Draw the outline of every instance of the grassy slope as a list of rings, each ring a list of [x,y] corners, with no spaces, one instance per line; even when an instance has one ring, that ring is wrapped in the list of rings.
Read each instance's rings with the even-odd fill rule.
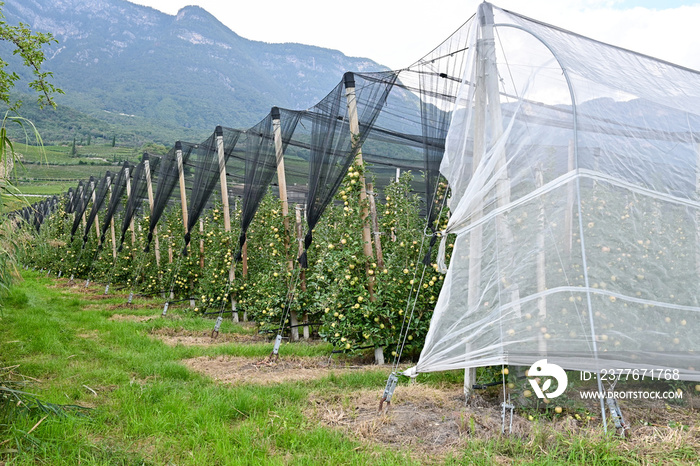
[[[228,344],[215,347],[170,347],[147,336],[154,327],[182,327],[193,330],[211,330],[213,321],[185,316],[178,320],[160,319],[148,322],[109,321],[111,314],[153,315],[159,311],[137,304],[137,309],[103,310],[107,304],[124,304],[124,296],[94,302],[64,288],[48,288],[54,281],[34,272],[25,272],[25,278],[4,301],[0,329],[0,367],[19,364],[22,374],[41,380],[32,390],[44,400],[55,403],[73,404],[94,407],[86,416],[49,417],[30,435],[35,442],[14,439],[34,426],[40,416],[21,417],[9,431],[0,424],[0,440],[13,439],[0,448],[0,465],[4,459],[9,464],[376,464],[420,464],[410,453],[361,442],[336,430],[318,426],[304,415],[313,391],[344,394],[363,388],[381,391],[388,371],[384,370],[329,376],[312,381],[283,383],[270,386],[243,385],[232,387],[218,384],[187,369],[179,360],[204,355],[266,356],[270,352],[271,344]],[[507,438],[473,442],[462,458],[444,458],[438,461],[486,464],[510,459],[520,463],[635,463],[640,459],[618,447],[617,441],[602,442],[579,438],[572,442],[570,438],[556,439],[544,449],[522,440]],[[303,357],[328,355],[328,345],[286,345],[283,352]],[[459,373],[427,376],[428,384],[460,385]],[[221,332],[251,332],[225,320]]]

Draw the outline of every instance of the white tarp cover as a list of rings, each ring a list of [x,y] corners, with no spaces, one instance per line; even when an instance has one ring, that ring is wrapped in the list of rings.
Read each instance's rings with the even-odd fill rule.
[[[529,365],[544,357],[565,368],[577,370],[655,368],[678,370],[683,380],[700,380],[700,194],[699,146],[700,138],[700,73],[595,41],[482,3],[470,29],[468,61],[454,109],[441,171],[452,186],[448,232],[457,234],[451,261],[416,371],[423,372],[502,364]]]

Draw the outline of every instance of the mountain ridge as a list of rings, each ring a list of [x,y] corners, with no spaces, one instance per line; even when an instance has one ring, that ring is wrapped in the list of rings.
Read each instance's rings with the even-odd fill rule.
[[[243,128],[250,127],[265,117],[272,106],[296,109],[308,109],[325,96],[341,79],[345,71],[380,71],[388,69],[366,58],[347,57],[341,51],[294,43],[271,43],[246,39],[231,30],[203,8],[196,6],[186,6],[173,15],[123,0],[6,0],[3,11],[9,24],[24,22],[36,31],[51,32],[60,43],[46,48],[45,68],[54,73],[54,84],[67,93],[57,97],[58,103],[100,120],[105,120],[105,114],[142,118],[150,124],[201,131],[211,131],[217,124]],[[0,47],[1,56],[8,56],[9,48]]]

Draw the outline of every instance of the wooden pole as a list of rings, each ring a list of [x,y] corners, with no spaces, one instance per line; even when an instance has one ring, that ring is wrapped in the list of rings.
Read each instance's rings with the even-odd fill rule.
[[[356,151],[355,163],[360,169],[363,164],[363,158],[361,148],[359,145],[359,136],[360,136],[354,76],[352,72],[347,72],[344,76],[344,82],[346,89],[346,94],[349,122],[349,127],[352,140],[352,150]],[[366,257],[371,260],[373,256],[370,227],[368,222],[369,212],[367,205],[367,194],[366,183],[364,175],[360,181],[360,200],[363,205],[361,211],[361,216],[363,224],[362,236],[363,242],[363,252]],[[372,301],[374,301],[373,290],[373,277],[370,276],[370,293]]]
[[[474,100],[474,127],[472,173],[472,177],[477,169],[485,152],[485,131],[486,97],[484,79],[484,68],[480,53],[482,46],[478,42],[477,49]],[[468,312],[475,312],[479,302],[482,265],[482,248],[483,228],[479,224],[470,232],[469,247],[469,273],[467,293],[467,304]],[[465,398],[469,400],[473,391],[473,386],[476,380],[476,368],[468,366],[465,370],[464,385]],[[480,200],[475,209],[472,222],[476,223],[481,219],[482,215],[483,204]],[[465,349],[466,354],[471,353],[471,344],[467,343]]]
[[[220,186],[225,232],[229,234],[231,230],[230,213],[230,207],[227,183],[227,177],[225,151],[223,136],[223,127],[217,126],[215,130],[217,153],[219,165],[220,182]],[[235,280],[235,261],[233,257],[232,245],[229,242],[229,256],[231,259],[231,265],[229,271],[229,284]],[[239,316],[236,305],[236,301],[231,296],[232,320],[239,323]]]
[[[215,131],[216,137],[217,152],[219,164],[221,195],[223,209],[224,227],[226,232],[231,232],[230,212],[228,191],[227,184],[227,179],[224,141],[223,140],[223,129],[221,126],[217,126]]]
[[[188,232],[188,216],[186,194],[186,190],[184,174],[184,169],[182,155],[182,146],[180,141],[176,141],[176,156],[178,169],[179,181],[180,195],[182,212],[182,216],[184,227],[185,234]]]
[[[363,169],[363,160],[362,153],[359,141],[360,135],[359,119],[358,114],[354,75],[352,72],[346,72],[344,76],[344,82],[346,93],[350,135],[352,139],[352,150],[356,152],[355,163],[358,169]],[[369,273],[370,269],[370,263],[373,258],[370,227],[368,220],[369,215],[369,211],[367,203],[367,194],[366,181],[364,175],[360,178],[360,201],[362,205],[361,212],[361,217],[363,225],[362,232],[363,252],[368,261],[366,268],[368,279],[368,289],[371,302],[376,302],[376,297],[374,291],[374,276]],[[379,347],[375,349],[375,362],[382,365],[384,361],[383,354],[383,349]]]
[[[99,226],[98,214],[96,210],[96,214],[94,218],[94,225],[96,233],[97,240],[98,246],[101,245],[101,241],[100,237]],[[95,209],[96,205],[96,196],[95,189],[92,190],[92,195],[93,209]],[[106,177],[109,179],[109,176]]]
[[[113,214],[110,220],[111,239],[112,245],[113,259],[117,258],[116,236],[115,229],[115,223]],[[112,201],[113,191],[111,183],[110,182],[109,191],[109,203],[111,204]]]
[[[152,181],[150,169],[150,162],[147,154],[144,154],[143,156],[145,176],[147,185],[147,191],[149,203],[150,214],[150,218],[152,218],[154,210],[154,198],[152,185]],[[154,251],[157,268],[160,268],[160,254],[158,233],[156,224],[153,229],[154,245]]]
[[[374,238],[374,243],[377,260],[378,269],[383,270],[385,266],[383,259],[383,255],[381,243],[381,234],[379,230],[378,219],[375,198],[375,194],[372,183],[368,183],[367,185],[371,219]]]
[[[135,257],[136,255],[135,247],[136,241],[135,225],[134,216],[132,215],[129,228],[131,232],[132,252],[132,256]],[[126,167],[125,170],[126,183],[127,199],[127,203],[131,200],[131,175],[129,167]]]
[[[277,176],[280,200],[282,204],[282,212],[284,232],[283,238],[284,242],[284,250],[288,260],[287,268],[290,273],[293,269],[293,262],[288,254],[290,239],[288,198],[287,193],[285,167],[284,163],[283,144],[281,130],[281,113],[278,107],[272,107],[271,111],[271,115],[273,130],[273,134],[276,156],[277,172]],[[291,341],[298,341],[299,337],[298,316],[296,310],[290,310]]]
[[[290,227],[287,186],[283,149],[283,143],[281,129],[281,113],[278,107],[272,107],[271,112],[274,141],[276,154],[277,172],[277,176],[280,200],[282,204],[282,211],[284,230],[284,237],[285,255],[288,255],[290,239]],[[292,258],[288,257],[288,270],[292,271],[294,266]]]
[[[87,211],[86,207],[83,211],[82,218],[82,222],[83,230],[85,229],[87,225],[86,218],[86,209]],[[89,185],[90,189],[94,189],[94,181],[93,177],[90,177]],[[82,199],[84,199],[85,195],[83,186],[80,186],[80,194]],[[82,207],[82,202],[81,205]]]
[[[499,80],[496,58],[496,52],[494,32],[494,18],[491,4],[485,2],[479,5],[478,14],[482,35],[477,47],[477,60],[483,63],[483,83],[488,101],[488,114],[490,118],[491,141],[498,141],[503,134],[503,122],[500,99]],[[496,190],[498,207],[504,207],[510,203],[510,180],[508,176],[505,149],[504,147],[494,154],[496,158],[495,168],[497,176]],[[506,265],[503,270],[508,270],[513,265],[513,235],[503,215],[496,216],[497,241],[503,241],[505,248]],[[516,303],[515,309],[516,313],[520,312],[518,303],[520,299],[518,286],[515,282],[509,286],[512,302]]]
[[[296,227],[296,237],[298,245],[298,250],[297,255],[300,256],[304,250],[304,240],[302,220],[302,208],[298,203],[295,207]],[[300,284],[302,291],[306,291],[307,286],[306,281],[305,269],[302,268],[300,272]],[[304,339],[309,339],[310,335],[308,325],[303,326],[303,335]],[[308,315],[305,310],[302,318],[304,325],[308,323]]]

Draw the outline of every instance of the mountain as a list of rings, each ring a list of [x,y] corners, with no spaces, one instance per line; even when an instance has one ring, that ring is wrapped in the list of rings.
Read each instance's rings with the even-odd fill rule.
[[[368,59],[347,57],[339,51],[294,43],[274,44],[245,39],[229,29],[201,7],[190,6],[183,8],[174,16],[122,0],[6,0],[2,10],[9,24],[26,23],[34,30],[53,34],[59,43],[46,48],[45,69],[54,72],[54,84],[67,92],[56,101],[92,118],[115,126],[181,128],[188,134],[209,134],[217,124],[230,127],[248,128],[266,116],[272,106],[296,109],[308,108],[325,96],[341,79],[345,71],[377,71],[387,69]],[[10,57],[9,47],[4,43],[0,48],[3,57]]]

